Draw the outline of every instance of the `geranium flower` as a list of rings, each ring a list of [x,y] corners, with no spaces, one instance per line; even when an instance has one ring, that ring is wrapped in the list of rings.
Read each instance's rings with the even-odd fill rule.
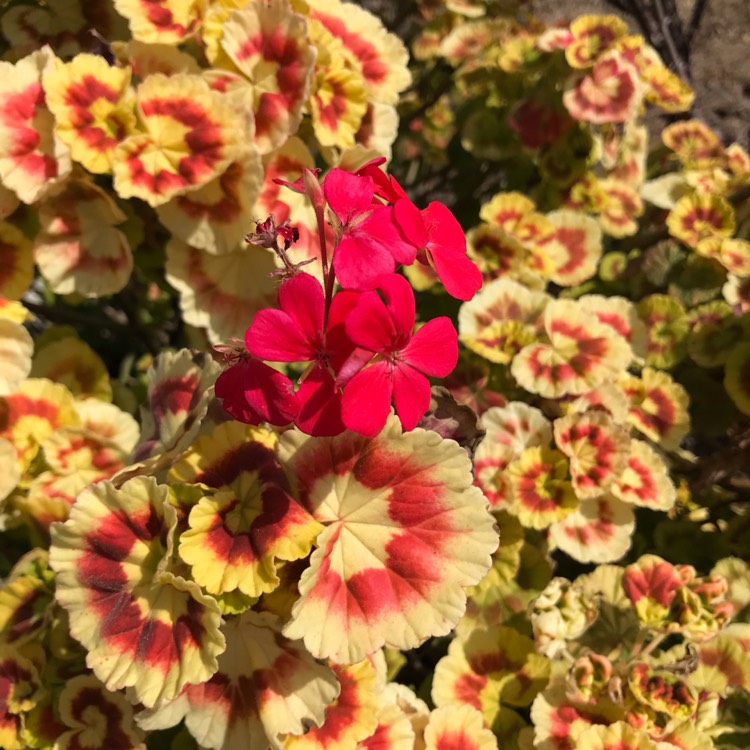
[[[224,410],[239,421],[254,424],[265,422],[279,426],[288,425],[295,417],[299,410],[299,405],[292,382],[286,375],[255,359],[244,359],[235,363],[218,376],[215,387],[215,395],[221,399]]]
[[[416,312],[413,292],[408,282],[400,276],[392,275],[382,280],[379,287],[386,302],[374,291],[361,294],[346,320],[345,329],[353,343],[380,356],[378,361],[357,373],[346,385],[342,403],[344,425],[368,437],[375,437],[385,424],[393,400],[405,431],[412,430],[429,407],[430,384],[427,376],[445,377],[454,369],[458,356],[457,334],[448,316],[431,319],[412,336]]]
[[[407,198],[402,198],[394,203],[394,216],[400,228],[421,252],[417,255],[417,259],[433,268],[450,295],[462,300],[470,300],[482,285],[482,275],[476,265],[466,254],[466,238],[460,225],[449,209],[442,203],[434,201],[421,211]]]
[[[402,237],[394,221],[394,208],[373,202],[375,191],[375,183],[371,177],[351,174],[340,169],[333,169],[326,177],[323,188],[326,200],[334,218],[334,228],[340,238],[333,257],[333,265],[338,281],[344,288],[363,291],[375,288],[381,277],[394,271],[397,263],[409,265],[416,259],[417,248]]]
[[[334,298],[326,321],[324,292],[319,282],[309,274],[301,273],[283,283],[278,292],[279,309],[266,308],[258,312],[246,333],[246,344],[251,354],[260,359],[279,362],[313,362],[313,368],[302,378],[296,394],[299,408],[293,420],[303,431],[317,435],[337,435],[345,429],[341,418],[341,392],[335,381],[335,377],[350,356],[355,370],[372,357],[370,350],[355,353],[356,348],[348,339],[344,331],[344,320],[358,299],[354,292],[339,292]]]

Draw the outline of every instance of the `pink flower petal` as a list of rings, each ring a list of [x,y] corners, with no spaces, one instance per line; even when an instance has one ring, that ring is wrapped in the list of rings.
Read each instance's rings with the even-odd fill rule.
[[[370,208],[374,194],[374,184],[372,178],[352,174],[336,168],[327,173],[323,187],[324,194],[330,208],[343,224],[347,224]]]
[[[443,254],[431,252],[429,256],[436,273],[448,293],[455,298],[467,301],[473,298],[475,294],[482,286],[482,274],[473,261],[465,255],[450,256]]]
[[[377,243],[391,254],[397,264],[409,265],[413,263],[416,258],[418,247],[412,242],[411,238],[405,239],[396,222],[394,208],[387,206],[376,206],[370,215],[365,218],[357,227],[358,236],[365,235],[369,242]]]
[[[398,333],[402,336],[410,337],[414,327],[415,319],[415,302],[414,293],[410,284],[405,278],[396,274],[383,278],[379,284],[379,288],[385,298],[388,308],[388,312]]]
[[[429,380],[420,372],[407,364],[395,367],[393,388],[395,407],[400,420],[405,431],[412,430],[429,408],[431,392]]]
[[[218,397],[223,399],[224,409],[236,419],[243,422],[255,424],[265,421],[278,426],[287,425],[293,420],[299,410],[299,406],[292,382],[284,375],[260,361],[250,360],[235,365],[223,372],[216,381],[215,392]]]
[[[450,210],[442,203],[434,201],[421,212],[429,233],[429,241],[427,245],[428,256],[439,277],[449,294],[459,299],[470,300],[482,286],[482,275],[478,268],[466,255],[466,238],[460,225]]]
[[[342,414],[344,423],[348,429],[355,431],[366,437],[374,437],[381,431],[386,422],[390,409],[393,385],[389,365],[385,362],[378,362],[356,374],[345,388],[342,403]]]
[[[396,201],[393,208],[394,212],[394,218],[401,232],[418,248],[425,248],[429,241],[429,234],[422,215],[419,209],[408,198]]]
[[[416,332],[401,353],[402,358],[413,367],[428,375],[439,377],[445,377],[455,368],[458,358],[458,339],[456,331],[449,318],[443,316],[429,321]]]
[[[307,337],[290,315],[281,310],[266,308],[257,312],[245,335],[245,339],[248,350],[256,357],[260,359],[277,362],[290,362],[307,361],[315,358],[315,351]]]
[[[351,340],[357,345],[374,352],[386,353],[394,350],[397,337],[400,332],[396,328],[394,321],[384,303],[374,290],[361,294],[357,303],[345,323],[345,330]]]
[[[342,392],[337,388],[332,375],[326,370],[320,367],[315,367],[301,383],[297,392],[297,399],[301,405],[295,421],[298,428],[307,434],[315,436],[336,436],[345,430],[345,426],[342,420]]]
[[[375,288],[380,278],[384,275],[395,272],[395,262],[391,253],[379,243],[368,241],[363,237],[353,237],[345,236],[336,248],[333,257],[333,265],[336,277],[343,288],[364,291]]]
[[[325,303],[324,291],[319,281],[311,275],[306,273],[302,273],[283,282],[278,292],[279,307],[290,315],[311,342],[319,341],[323,330]]]

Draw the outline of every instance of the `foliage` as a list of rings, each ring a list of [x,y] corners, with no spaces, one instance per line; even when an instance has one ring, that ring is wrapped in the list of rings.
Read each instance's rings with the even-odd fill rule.
[[[486,0],[419,1],[410,50],[368,10],[339,0],[118,0],[19,2],[2,9],[0,78],[0,534],[0,746],[7,748],[404,748],[704,750],[745,747],[750,737],[750,610],[747,461],[750,430],[750,156],[689,116],[694,93],[620,17],[588,15],[548,28],[521,3]]]

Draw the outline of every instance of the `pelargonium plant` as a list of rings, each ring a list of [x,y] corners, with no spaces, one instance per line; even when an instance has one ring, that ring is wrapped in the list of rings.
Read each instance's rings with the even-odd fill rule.
[[[750,331],[750,157],[689,114],[695,96],[645,39],[614,15],[586,15],[549,27],[521,3],[468,0],[414,2],[400,38],[364,7],[335,0],[17,0],[0,14],[0,713],[1,748],[380,750],[737,750],[750,744],[750,600],[747,517]]]

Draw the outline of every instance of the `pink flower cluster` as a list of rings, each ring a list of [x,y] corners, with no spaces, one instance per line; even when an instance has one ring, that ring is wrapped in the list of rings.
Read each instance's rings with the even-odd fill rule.
[[[381,171],[379,159],[352,173],[336,168],[327,173],[322,184],[310,169],[289,188],[308,194],[318,220],[324,283],[291,263],[286,252],[297,237],[294,228],[276,225],[271,216],[247,240],[276,250],[283,262],[282,281],[278,291],[278,307],[259,310],[245,334],[245,349],[235,352],[234,361],[217,380],[216,391],[226,411],[242,422],[282,426],[293,423],[304,432],[318,436],[336,435],[348,428],[370,438],[381,431],[393,404],[405,430],[413,429],[430,406],[430,377],[446,377],[455,367],[458,356],[457,332],[447,316],[428,321],[415,332],[416,303],[409,281],[396,273],[398,267],[419,261],[432,266],[450,295],[468,301],[482,285],[481,273],[467,256],[464,232],[447,207],[435,201],[422,211],[412,203],[396,180]],[[265,362],[301,363],[305,368],[297,383]],[[326,207],[335,240],[330,262],[326,239]]]

